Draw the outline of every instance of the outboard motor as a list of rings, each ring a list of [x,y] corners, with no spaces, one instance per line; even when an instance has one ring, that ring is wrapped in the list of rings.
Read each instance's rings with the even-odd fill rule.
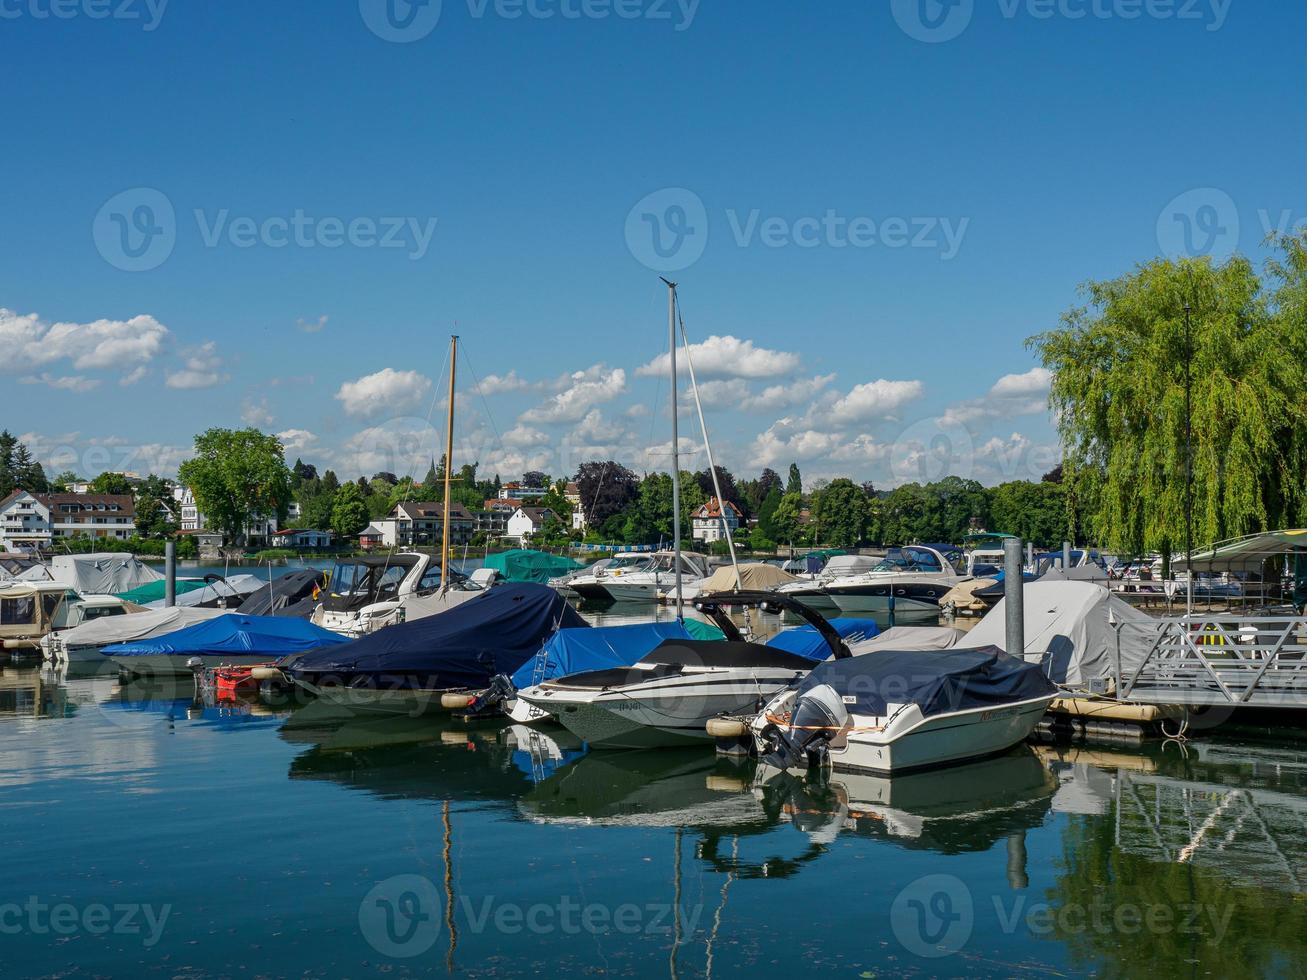
[[[765,761],[776,768],[789,769],[804,766],[814,769],[824,766],[828,758],[829,741],[846,725],[849,716],[841,696],[830,685],[818,685],[796,699],[788,726],[770,725],[762,732],[769,745]]]

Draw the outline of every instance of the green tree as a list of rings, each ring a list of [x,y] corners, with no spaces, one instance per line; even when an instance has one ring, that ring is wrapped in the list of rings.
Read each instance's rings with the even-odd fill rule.
[[[132,485],[128,478],[121,473],[109,472],[103,472],[90,481],[90,492],[100,494],[127,495],[132,493]]]
[[[1246,259],[1237,256],[1217,266],[1209,259],[1148,262],[1122,278],[1083,286],[1087,304],[1064,313],[1061,326],[1029,340],[1052,375],[1051,399],[1064,451],[1063,481],[1075,506],[1088,509],[1089,534],[1106,546],[1128,552],[1170,551],[1185,541],[1185,493],[1192,493],[1195,544],[1269,528],[1300,526],[1307,512],[1302,474],[1307,466],[1307,231],[1299,237],[1278,239],[1280,258],[1268,264],[1269,292]],[[1186,477],[1186,360],[1192,364],[1192,477]],[[1186,342],[1186,305],[1191,309],[1190,339]]]
[[[861,488],[848,479],[840,477],[813,495],[812,518],[819,528],[820,541],[844,548],[854,547],[865,539],[867,526],[867,499]]]
[[[72,471],[63,471],[50,481],[50,489],[54,492],[70,492],[72,485],[80,481],[76,473]]]
[[[804,543],[802,511],[804,507],[802,496],[798,493],[786,493],[779,502],[772,516],[772,523],[775,539],[784,544],[797,544]]]
[[[1068,515],[1064,490],[1060,484],[1044,482],[1014,481],[993,488],[990,492],[990,528],[998,532],[1014,534],[1041,547],[1054,547],[1069,538]]]
[[[157,476],[152,474],[136,488],[135,503],[135,522],[138,534],[146,538],[166,538],[172,536],[178,528],[172,512],[175,503],[168,482]]]
[[[335,493],[331,511],[331,528],[341,542],[354,538],[367,527],[369,520],[369,512],[361,491],[356,483],[349,482],[342,485]]]
[[[778,478],[770,487],[758,510],[758,521],[757,526],[765,535],[773,538],[777,536],[773,521],[775,513],[784,496]]]
[[[785,490],[786,495],[793,494],[802,495],[803,491],[802,479],[799,468],[796,463],[792,462],[789,467],[788,478]]]
[[[919,483],[909,483],[898,487],[882,499],[880,507],[881,536],[883,543],[890,545],[902,545],[916,542],[935,541],[942,536],[944,524],[941,498]]]
[[[179,466],[179,480],[193,491],[199,508],[206,514],[211,525],[233,540],[242,541],[245,527],[256,517],[275,515],[279,521],[284,521],[291,498],[290,475],[285,463],[283,446],[275,436],[264,434],[253,428],[238,430],[213,428],[195,437],[195,456]]]

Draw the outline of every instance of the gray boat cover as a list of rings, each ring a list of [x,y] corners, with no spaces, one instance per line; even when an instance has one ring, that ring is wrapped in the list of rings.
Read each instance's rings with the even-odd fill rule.
[[[958,645],[960,640],[967,635],[964,631],[948,627],[934,627],[894,626],[869,639],[850,644],[850,650],[855,656],[881,651],[918,651],[950,649]]]
[[[52,580],[85,595],[114,595],[127,592],[163,578],[162,574],[132,555],[123,553],[95,553],[82,555],[59,555],[52,558],[49,571]]]
[[[260,589],[267,590],[267,581],[255,575],[247,574],[229,575],[225,580],[207,583],[204,587],[176,596],[176,605],[180,607],[195,606],[216,606],[221,599],[226,599],[229,607],[236,607],[248,596]],[[164,608],[166,600],[162,599],[146,604],[152,609]]]
[[[1158,635],[1159,621],[1138,610],[1099,585],[1086,582],[1049,580],[1048,576],[1024,586],[1025,661],[1040,664],[1053,682],[1070,687],[1086,687],[1096,680],[1117,680],[1118,656],[1121,671],[1127,675],[1145,659]],[[1005,600],[1001,600],[958,645],[963,648],[1006,647]]]
[[[102,646],[159,636],[221,615],[225,610],[201,608],[175,607],[96,619],[60,633],[60,639],[70,649]]]

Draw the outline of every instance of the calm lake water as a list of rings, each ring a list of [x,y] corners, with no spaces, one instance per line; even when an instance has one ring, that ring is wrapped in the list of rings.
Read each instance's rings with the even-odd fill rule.
[[[586,753],[566,733],[422,719],[348,721],[311,706],[294,711],[251,704],[226,710],[196,705],[190,692],[119,686],[115,677],[59,678],[28,668],[4,668],[0,681],[0,976],[261,977],[373,975],[719,977],[1065,976],[1304,976],[1307,972],[1307,767],[1299,741],[1226,737],[1147,746],[1029,746],[976,765],[888,781],[834,774],[827,783],[809,783],[701,751]]]

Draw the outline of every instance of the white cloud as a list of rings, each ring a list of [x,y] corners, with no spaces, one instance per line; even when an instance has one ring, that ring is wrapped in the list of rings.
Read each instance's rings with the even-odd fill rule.
[[[185,369],[167,374],[165,384],[170,388],[182,390],[195,390],[213,387],[227,380],[227,376],[220,373],[222,362],[216,351],[216,345],[213,341],[186,352]]]
[[[432,387],[432,380],[415,371],[397,371],[391,368],[386,369],[342,384],[335,397],[340,401],[346,414],[359,417],[375,417],[386,414],[398,415],[415,411],[425,403]]]
[[[622,425],[616,422],[606,419],[600,409],[596,408],[590,411],[572,431],[571,438],[575,441],[584,442],[608,443],[621,439],[624,434],[624,429]]]
[[[93,390],[101,384],[100,380],[87,378],[82,376],[53,376],[47,371],[38,376],[26,376],[19,379],[19,383],[25,385],[44,385],[57,390],[63,390],[81,393]]]
[[[801,359],[797,353],[755,347],[753,340],[742,340],[733,336],[721,336],[713,335],[701,343],[689,345],[697,377],[732,377],[758,379],[784,376],[798,369]],[[639,376],[666,376],[669,371],[669,355],[665,353],[637,370]]]
[[[568,385],[541,405],[524,413],[521,417],[521,421],[537,423],[579,422],[593,406],[610,401],[622,394],[626,388],[626,372],[620,368],[608,369],[602,365],[596,365],[586,370],[576,372],[570,377]]]
[[[148,368],[144,365],[140,365],[119,379],[119,385],[125,387],[134,385],[144,379],[148,372]]]
[[[808,460],[829,455],[841,444],[841,435],[810,429],[791,431],[793,420],[784,417],[755,437],[749,455],[760,466],[775,466],[782,463]]]
[[[990,391],[990,395],[1003,396],[1045,394],[1050,390],[1052,379],[1052,372],[1042,367],[1036,367],[1022,374],[1009,374],[1002,377],[994,384]]]
[[[940,421],[946,424],[964,424],[988,420],[1038,414],[1048,411],[1048,393],[1052,378],[1051,371],[1036,366],[1026,373],[1005,375],[998,380],[984,397],[961,402],[947,408]]]
[[[527,425],[518,425],[504,434],[502,440],[503,445],[521,448],[548,445],[551,438],[543,431]]]
[[[878,379],[878,380],[857,385],[847,394],[838,399],[830,409],[831,420],[837,424],[849,424],[890,417],[902,406],[922,396],[924,389],[923,383],[917,380],[901,381]]]
[[[792,383],[767,386],[760,393],[748,395],[739,402],[739,407],[745,411],[762,412],[780,411],[809,402],[820,394],[836,378],[835,373],[797,381]]]
[[[21,314],[0,307],[0,345],[7,353],[0,372],[18,373],[67,361],[78,371],[135,369],[159,356],[171,332],[152,316],[142,315],[126,320],[103,319],[84,324],[64,322],[47,324],[36,314]]]
[[[506,375],[488,375],[480,381],[479,390],[481,394],[486,396],[503,393],[523,390],[529,388],[530,384],[520,377],[515,370],[510,370]]]
[[[322,315],[316,320],[301,318],[297,320],[297,328],[303,332],[311,334],[317,333],[323,330],[329,321],[328,315]]]
[[[284,449],[288,453],[301,453],[315,446],[318,440],[316,435],[308,430],[293,428],[277,433],[277,437],[282,444]]]
[[[243,403],[241,419],[247,425],[262,429],[272,426],[275,420],[269,408],[266,397],[256,402],[247,398]]]

